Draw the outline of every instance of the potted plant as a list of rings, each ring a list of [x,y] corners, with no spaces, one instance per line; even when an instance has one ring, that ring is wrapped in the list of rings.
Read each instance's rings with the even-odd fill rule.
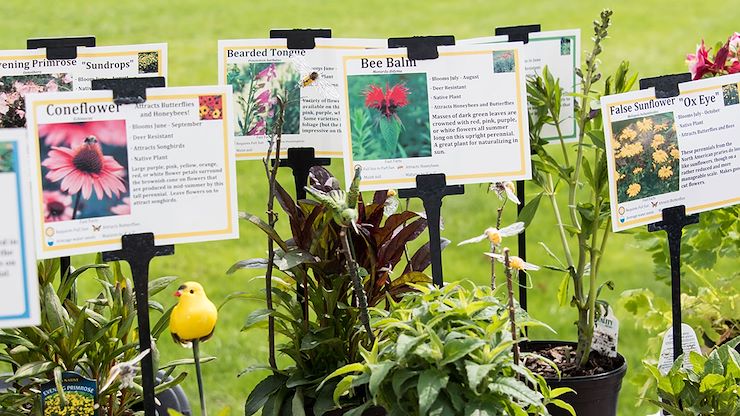
[[[571,390],[564,388],[550,389],[543,378],[518,363],[511,349],[515,344],[510,332],[509,307],[497,299],[490,288],[477,287],[471,283],[451,283],[442,288],[424,285],[413,285],[419,292],[407,293],[399,302],[392,302],[389,310],[373,309],[374,317],[373,326],[380,334],[370,350],[361,349],[363,361],[346,365],[329,375],[321,384],[335,384],[333,397],[338,400],[350,394],[356,394],[358,387],[365,387],[373,399],[346,415],[353,416],[374,404],[384,407],[392,415],[549,415],[546,405],[551,404],[572,411],[569,405],[556,397]],[[539,324],[527,317],[524,311],[517,309],[517,329]]]
[[[107,416],[133,416],[135,406],[143,400],[138,362],[146,353],[152,353],[157,367],[158,355],[155,351],[138,352],[135,300],[131,281],[123,275],[118,263],[102,264],[98,256],[98,264],[87,265],[67,273],[60,273],[59,259],[41,261],[38,265],[41,302],[41,325],[34,327],[0,330],[0,361],[8,363],[15,369],[6,381],[9,385],[0,394],[0,409],[11,416],[40,414],[40,386],[51,381],[61,385],[62,372],[72,371],[96,382],[99,390],[96,406]],[[77,300],[76,281],[82,274],[94,271],[101,286],[96,297],[82,301]],[[185,378],[186,372],[170,378],[177,365],[186,363],[179,360],[159,367],[164,371],[162,379],[169,379],[155,388],[158,393],[176,385]],[[155,339],[167,326],[169,313],[155,301],[150,301],[150,309],[163,313],[152,329],[152,335]],[[176,278],[164,277],[151,281],[148,288],[150,296],[164,289]],[[60,407],[67,401],[59,394]]]
[[[527,79],[528,100],[533,112],[530,122],[530,135],[533,154],[533,181],[542,191],[526,205],[519,220],[529,223],[543,198],[548,201],[556,219],[559,250],[546,250],[557,264],[547,267],[563,274],[558,293],[559,303],[564,306],[569,304],[576,309],[577,344],[553,343],[541,344],[529,343],[531,348],[552,359],[560,368],[563,374],[562,382],[553,374],[547,375],[552,385],[568,385],[578,392],[578,396],[566,396],[579,415],[615,415],[617,397],[626,368],[624,357],[604,357],[592,350],[594,324],[604,309],[598,295],[604,287],[612,287],[612,282],[599,282],[602,260],[606,252],[608,238],[611,233],[605,143],[612,139],[603,136],[601,113],[593,105],[604,95],[629,91],[638,77],[628,75],[629,64],[623,61],[613,77],[606,78],[601,91],[597,90],[597,83],[601,78],[598,59],[611,22],[612,11],[605,9],[594,23],[593,48],[586,55],[584,66],[575,70],[580,82],[580,93],[574,97],[576,106],[575,117],[579,129],[574,156],[560,134],[559,146],[549,146],[540,136],[543,125],[550,124],[560,131],[561,87],[546,68],[541,75]],[[558,193],[564,189],[568,191],[565,200],[558,199]]]
[[[278,366],[272,357],[270,365],[261,368],[272,371],[251,392],[245,403],[246,414],[251,415],[262,409],[262,414],[275,414],[282,410],[297,415],[339,414],[365,402],[362,397],[344,398],[336,402],[331,398],[336,382],[322,383],[325,377],[340,367],[359,360],[362,347],[370,348],[372,335],[361,318],[364,309],[353,283],[353,274],[362,279],[361,290],[369,307],[386,307],[386,300],[411,290],[410,283],[426,283],[431,279],[422,272],[430,263],[429,244],[422,245],[415,253],[409,253],[406,245],[417,238],[426,228],[426,220],[409,211],[394,213],[386,207],[393,196],[385,191],[375,192],[371,201],[366,203],[357,193],[352,221],[356,227],[342,225],[329,201],[317,202],[309,199],[294,201],[281,185],[275,181],[275,195],[290,224],[290,238],[282,238],[274,228],[254,215],[242,214],[243,218],[265,232],[276,246],[273,261],[280,275],[271,277],[272,307],[254,310],[247,319],[243,330],[268,327],[272,318],[275,332],[282,335],[284,342],[276,348],[290,360],[289,366]],[[339,190],[339,183],[325,168],[313,167],[309,177],[313,193],[343,198],[347,195]],[[229,274],[244,268],[265,268],[268,264],[268,258],[242,260],[231,267]],[[405,257],[409,260],[403,270],[395,270],[396,279],[392,279],[391,274]],[[343,236],[348,238],[352,254],[347,256]]]
[[[678,358],[670,370],[665,375],[654,365],[647,365],[657,384],[659,400],[651,399],[652,403],[674,416],[702,416],[706,415],[729,416],[740,414],[740,354],[735,349],[740,343],[740,336],[715,349],[706,357],[691,351],[688,358],[688,367],[684,355]]]

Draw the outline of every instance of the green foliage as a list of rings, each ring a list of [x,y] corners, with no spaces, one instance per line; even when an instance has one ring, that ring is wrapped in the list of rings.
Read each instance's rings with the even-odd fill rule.
[[[659,400],[649,400],[674,416],[693,416],[702,415],[733,416],[740,413],[740,354],[735,349],[740,342],[740,338],[736,338],[711,352],[707,358],[692,351],[689,356],[690,368],[683,368],[684,359],[683,355],[679,357],[666,375],[661,374],[656,366],[647,365],[657,383]]]
[[[577,309],[578,319],[576,323],[578,334],[576,358],[578,366],[585,365],[590,353],[599,293],[598,276],[608,237],[611,231],[605,142],[600,111],[591,109],[592,102],[598,102],[601,96],[629,91],[637,80],[637,74],[629,76],[629,62],[622,62],[614,75],[606,78],[602,94],[596,90],[596,83],[601,79],[598,56],[602,53],[602,43],[607,38],[612,12],[605,9],[594,23],[593,49],[587,53],[583,67],[575,69],[580,82],[580,93],[576,95],[576,119],[578,130],[575,159],[571,159],[562,134],[558,134],[562,155],[556,155],[549,143],[540,136],[544,125],[553,125],[560,133],[560,111],[562,91],[558,80],[545,67],[541,75],[530,77],[527,82],[528,101],[532,110],[530,121],[530,140],[533,153],[533,180],[542,190],[541,194],[548,198],[557,222],[563,259],[546,248],[549,255],[559,264],[550,268],[563,271],[564,275],[558,290],[558,302],[564,305],[570,297],[570,304]],[[525,207],[526,216],[521,220],[529,220],[540,204],[538,198]],[[567,189],[568,197],[565,203],[557,199],[558,190]],[[593,152],[593,159],[586,157],[585,152]]]
[[[390,311],[374,309],[374,326],[381,332],[371,350],[361,350],[363,361],[346,365],[328,376],[323,383],[336,385],[333,396],[335,400],[365,388],[369,391],[374,403],[387,409],[389,415],[506,415],[549,414],[544,406],[549,403],[566,408],[570,407],[556,398],[570,389],[550,390],[542,378],[514,361],[511,349],[514,344],[507,330],[509,322],[506,306],[499,301],[488,288],[451,283],[442,288],[415,286],[420,292],[407,294],[397,303],[391,305]],[[538,325],[518,309],[519,321],[526,325]]]
[[[120,377],[109,377],[116,365],[132,360],[139,354],[137,336],[135,300],[131,281],[122,275],[118,263],[102,264],[98,263],[85,266],[59,278],[59,259],[41,261],[38,265],[41,305],[41,326],[0,330],[0,361],[12,364],[16,370],[8,380],[12,385],[10,389],[0,394],[0,408],[19,409],[20,414],[37,414],[39,410],[38,389],[41,384],[51,381],[61,382],[61,371],[74,371],[97,381],[100,388],[98,403],[105,414],[113,416],[128,415],[132,406],[142,400],[141,375],[136,375],[129,386],[122,384]],[[76,280],[84,274],[95,273],[101,289],[96,297],[80,302],[74,301]],[[150,282],[149,291],[153,294],[167,287],[175,278],[164,277]],[[165,313],[155,324],[152,336],[156,339],[167,325],[169,313]],[[182,373],[171,382],[159,385],[155,391],[161,391],[181,382],[186,373]],[[162,306],[152,301],[149,308],[163,313]],[[171,363],[164,366],[170,376],[177,366]],[[158,353],[153,342],[153,358],[157,367]]]
[[[333,384],[318,387],[324,377],[342,366],[360,359],[359,350],[366,338],[361,326],[351,280],[341,254],[340,226],[334,220],[332,210],[311,200],[296,201],[276,182],[276,198],[288,218],[292,236],[284,240],[275,230],[255,216],[243,215],[276,242],[275,264],[284,275],[272,279],[274,310],[258,309],[247,317],[243,330],[265,327],[269,316],[275,319],[275,329],[285,340],[277,349],[294,363],[286,368],[273,368],[273,373],[261,381],[250,394],[245,405],[246,414],[251,415],[261,409],[263,414],[271,414],[289,410],[299,401],[319,415],[338,406],[351,407],[363,401],[361,397],[343,399],[335,404],[332,400]],[[407,210],[385,218],[383,210],[388,192],[375,192],[372,203],[366,203],[360,198],[357,204],[358,233],[351,233],[354,256],[358,264],[369,306],[381,306],[387,297],[394,298],[410,290],[409,284],[429,282],[429,277],[423,273],[430,263],[428,242],[410,257],[399,277],[392,279],[391,274],[405,256],[407,244],[419,237],[426,227],[426,220]],[[319,191],[329,193],[338,189],[337,182],[325,168],[315,167],[311,171],[311,185]],[[236,263],[229,272],[245,268],[264,267],[267,259],[251,259]],[[301,295],[306,301],[306,309],[295,299]],[[297,294],[296,282],[301,283],[304,289]]]
[[[685,228],[682,240],[681,254],[682,270],[682,320],[696,330],[699,337],[709,347],[722,344],[735,337],[740,336],[740,289],[737,284],[739,271],[726,275],[719,275],[715,272],[720,264],[734,262],[740,254],[738,239],[740,235],[740,209],[736,206],[702,213],[698,225]],[[648,334],[646,357],[657,357],[660,351],[662,334],[671,325],[671,305],[668,299],[657,296],[653,291],[646,289],[634,289],[622,293],[620,302],[626,311],[632,314],[636,327],[643,328]],[[670,273],[667,242],[663,233],[642,232],[635,235],[642,245],[652,255],[656,278],[668,284]],[[655,385],[647,371],[631,372],[630,381],[640,387],[641,400],[654,395]],[[646,358],[647,364],[655,364],[658,358]]]

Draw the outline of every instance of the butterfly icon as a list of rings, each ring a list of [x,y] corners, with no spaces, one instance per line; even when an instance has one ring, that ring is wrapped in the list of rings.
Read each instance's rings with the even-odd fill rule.
[[[99,232],[101,229],[101,225],[92,225],[92,228],[94,232]]]
[[[651,203],[651,204],[653,208],[657,207],[658,205],[658,201],[653,202],[652,200]]]

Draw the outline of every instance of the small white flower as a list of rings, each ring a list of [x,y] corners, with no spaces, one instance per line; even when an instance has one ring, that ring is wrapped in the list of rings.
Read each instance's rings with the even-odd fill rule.
[[[539,270],[540,268],[539,266],[526,262],[517,256],[509,256],[510,267],[515,270]],[[505,259],[503,254],[493,253],[488,253],[484,253],[484,254],[497,260],[502,263],[505,263]]]
[[[487,239],[495,246],[500,245],[503,237],[507,237],[519,234],[524,231],[524,222],[516,222],[499,230],[494,227],[490,227],[485,230],[483,234],[458,243],[458,246],[473,243],[477,243]]]
[[[521,204],[520,200],[517,198],[514,183],[510,181],[503,182],[498,182],[490,184],[489,190],[496,192],[500,199],[507,198],[511,201],[518,205]]]
[[[111,368],[108,378],[104,384],[100,391],[104,391],[114,383],[117,379],[120,380],[120,385],[119,389],[123,389],[133,387],[134,383],[133,382],[135,376],[139,369],[137,365],[151,350],[147,349],[131,360],[118,363]]]

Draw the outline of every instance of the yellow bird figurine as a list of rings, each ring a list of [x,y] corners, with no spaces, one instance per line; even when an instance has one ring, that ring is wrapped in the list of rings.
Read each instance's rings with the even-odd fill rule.
[[[181,344],[186,344],[196,340],[201,341],[207,341],[213,334],[217,319],[218,312],[216,307],[208,298],[202,286],[196,282],[186,282],[179,287],[175,294],[179,299],[171,314],[169,325],[170,331],[174,340]]]
[[[172,336],[175,341],[183,345],[192,344],[198,384],[202,416],[207,416],[200,365],[199,350],[199,342],[208,340],[213,334],[217,320],[218,314],[217,308],[208,298],[202,286],[196,282],[186,282],[180,286],[174,295],[178,298],[178,302],[173,309],[170,317],[169,328]]]

